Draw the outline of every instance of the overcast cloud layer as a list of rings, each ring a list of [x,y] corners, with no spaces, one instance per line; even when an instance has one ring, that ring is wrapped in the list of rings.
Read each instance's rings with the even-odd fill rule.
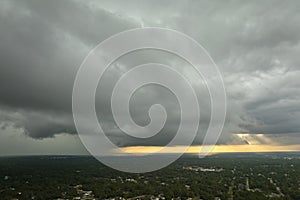
[[[77,70],[88,52],[100,42],[112,35],[133,28],[152,26],[175,29],[192,37],[205,47],[219,67],[224,79],[228,97],[228,114],[224,130],[219,143],[233,143],[232,133],[246,132],[253,134],[287,135],[292,134],[294,139],[300,131],[300,70],[300,1],[285,1],[173,1],[76,1],[2,0],[0,4],[0,112],[1,132],[14,129],[20,130],[32,138],[41,139],[64,133],[76,134],[71,111],[72,89]],[[147,140],[140,141],[122,134],[114,123],[108,103],[113,85],[122,74],[136,65],[154,60],[171,65],[180,70],[191,80],[201,101],[202,120],[200,124],[199,136],[195,139],[195,144],[201,143],[210,117],[208,95],[205,85],[196,77],[190,66],[179,59],[161,52],[144,51],[129,55],[115,62],[99,86],[102,92],[97,93],[97,114],[104,119],[101,123],[105,128],[107,135],[119,146],[136,145],[164,145],[170,140],[178,127],[179,113],[178,103],[172,94],[163,88],[145,87],[133,97],[131,104],[131,113],[136,123],[144,125],[149,122],[147,111],[152,104],[159,103],[166,106],[169,118],[163,130],[156,136]]]

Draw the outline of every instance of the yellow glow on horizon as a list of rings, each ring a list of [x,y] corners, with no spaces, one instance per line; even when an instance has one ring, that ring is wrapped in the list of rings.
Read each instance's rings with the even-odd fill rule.
[[[300,151],[300,145],[216,145],[210,153],[232,153],[237,152],[235,153],[244,152],[285,152]],[[180,153],[184,152],[189,153],[199,153],[200,151],[201,146],[192,146],[190,147],[182,146],[164,147],[158,146],[133,146],[129,147],[125,147],[121,149],[127,153],[141,154],[154,153]]]

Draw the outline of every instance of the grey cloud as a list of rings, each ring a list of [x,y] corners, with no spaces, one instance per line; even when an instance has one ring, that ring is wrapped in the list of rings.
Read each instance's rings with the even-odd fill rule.
[[[1,29],[0,41],[1,63],[0,67],[1,71],[0,88],[1,96],[0,101],[2,106],[12,110],[11,112],[23,113],[20,120],[17,116],[13,117],[6,112],[1,112],[1,116],[7,116],[1,120],[4,123],[11,121],[17,126],[21,126],[28,135],[36,138],[51,137],[55,134],[66,132],[71,133],[75,132],[72,120],[71,107],[71,98],[73,83],[76,73],[83,59],[90,49],[102,40],[111,35],[135,26],[135,22],[129,21],[121,18],[103,10],[97,10],[92,14],[87,6],[71,1],[53,1],[49,2],[33,1],[1,1],[0,23]],[[65,119],[61,119],[62,114]]]
[[[249,2],[233,1],[174,1],[170,2],[152,1],[100,1],[39,1],[35,0],[15,1],[2,0],[0,4],[0,63],[0,100],[1,108],[0,117],[2,125],[12,123],[17,127],[23,129],[28,136],[35,138],[51,137],[60,133],[75,133],[71,110],[71,97],[74,78],[81,62],[92,47],[112,35],[121,31],[140,26],[156,26],[176,29],[190,35],[202,44],[216,61],[224,77],[228,98],[228,111],[226,125],[219,143],[227,143],[232,132],[265,133],[300,133],[300,126],[298,122],[300,115],[299,105],[300,97],[298,90],[300,82],[298,79],[300,59],[299,30],[300,15],[298,1],[253,1]],[[97,94],[97,110],[108,135],[117,145],[163,145],[171,139],[178,124],[179,107],[173,96],[157,88],[145,88],[148,97],[141,95],[132,100],[131,113],[134,120],[140,124],[146,124],[149,120],[147,113],[149,106],[157,101],[166,106],[170,118],[162,132],[155,137],[142,141],[125,136],[116,128],[111,114],[109,101],[112,87],[121,74],[135,65],[154,60],[173,65],[193,81],[201,100],[202,114],[199,133],[194,144],[201,143],[210,118],[210,104],[205,86],[200,84],[193,76],[193,72],[188,65],[169,55],[151,52],[143,52],[130,55],[114,64],[107,73],[102,86],[101,94]]]
[[[69,117],[68,114],[62,113],[40,112],[32,110],[29,111],[17,109],[19,110],[8,109],[2,108],[0,115],[0,119],[1,121],[0,126],[4,129],[8,127],[13,127],[16,129],[20,129],[27,135],[33,138],[42,139],[47,137],[51,137],[56,134],[63,133],[67,133],[74,134],[76,131],[73,122],[72,118]]]

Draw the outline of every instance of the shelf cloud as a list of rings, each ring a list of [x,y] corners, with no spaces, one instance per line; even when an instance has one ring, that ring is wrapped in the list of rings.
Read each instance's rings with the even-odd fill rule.
[[[298,1],[251,1],[247,2],[235,1],[130,1],[130,3],[122,1],[71,1],[1,0],[0,5],[0,95],[0,131],[12,127],[35,139],[51,138],[59,134],[76,134],[72,113],[72,89],[77,70],[88,52],[100,42],[117,33],[134,28],[154,26],[175,29],[192,37],[206,48],[218,66],[224,78],[228,101],[228,111],[225,126],[218,144],[244,143],[244,141],[235,139],[235,133],[260,134],[268,134],[267,139],[292,135],[290,144],[300,131],[300,55],[300,14]],[[204,83],[196,76],[190,65],[170,54],[148,50],[134,53],[114,62],[98,87],[104,89],[96,95],[96,106],[98,115],[108,137],[119,146],[161,146],[169,142],[176,132],[180,118],[180,107],[173,94],[161,87],[148,86],[139,90],[132,99],[130,106],[133,120],[142,126],[149,123],[148,110],[155,102],[165,106],[168,114],[168,119],[164,128],[158,135],[142,141],[124,134],[117,128],[111,113],[109,101],[113,86],[121,75],[136,65],[152,61],[163,62],[173,66],[184,74],[192,83],[200,100],[201,117],[199,133],[195,140],[195,145],[201,144],[210,119],[210,104],[208,91]],[[281,139],[286,146],[290,141]]]

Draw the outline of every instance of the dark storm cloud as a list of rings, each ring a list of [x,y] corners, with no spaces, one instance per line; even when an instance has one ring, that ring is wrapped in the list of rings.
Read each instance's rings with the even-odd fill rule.
[[[75,75],[83,59],[90,48],[96,45],[102,39],[120,31],[133,27],[132,23],[118,17],[105,11],[99,10],[96,14],[92,15],[89,8],[72,1],[53,1],[49,2],[33,1],[2,1],[1,20],[1,64],[1,78],[0,82],[1,98],[1,102],[4,104],[22,108],[26,107],[39,109],[62,110],[66,110],[70,111],[71,105],[71,94]],[[112,29],[107,29],[108,25]]]
[[[28,135],[34,138],[46,138],[61,133],[75,133],[71,110],[71,98],[74,79],[77,71],[86,54],[97,44],[115,33],[135,27],[148,26],[156,26],[176,29],[190,35],[202,44],[216,61],[224,77],[228,98],[228,112],[226,124],[219,143],[227,142],[229,134],[233,132],[268,133],[300,133],[300,94],[299,90],[300,40],[300,14],[298,1],[253,1],[249,2],[233,1],[180,1],[176,2],[146,1],[61,1],[57,0],[51,1],[26,0],[22,1],[2,0],[0,4],[0,71],[0,119],[3,127],[11,124],[23,130]],[[103,116],[105,120],[101,122],[107,133],[115,143],[122,146],[127,145],[141,144],[133,138],[125,137],[115,126],[107,101],[110,97],[110,90],[113,84],[122,74],[133,66],[155,58],[159,61],[167,59],[166,63],[174,65],[191,79],[202,100],[202,118],[200,132],[196,139],[195,144],[201,143],[210,117],[206,88],[198,82],[197,77],[193,77],[193,72],[188,70],[189,66],[167,55],[159,56],[151,51],[134,59],[130,57],[119,62],[107,73],[106,86],[98,98],[98,115]],[[139,124],[147,124],[148,120],[147,111],[150,105],[158,101],[166,105],[170,119],[161,134],[147,141],[142,144],[162,145],[169,141],[178,124],[178,105],[172,96],[159,89],[147,89],[148,96],[139,95],[131,108],[133,119]]]
[[[0,16],[0,25],[1,29],[0,40],[0,53],[1,66],[0,91],[1,95],[0,102],[3,107],[7,107],[4,112],[3,108],[0,114],[2,123],[13,122],[17,127],[22,127],[27,134],[35,138],[51,137],[55,134],[64,132],[71,133],[75,133],[71,115],[71,98],[74,79],[77,71],[83,59],[89,50],[104,38],[124,30],[134,27],[134,23],[103,10],[98,10],[91,13],[90,8],[83,4],[72,1],[1,1]]]
[[[72,134],[76,132],[72,118],[69,117],[69,114],[60,113],[54,112],[52,113],[48,111],[46,112],[39,112],[32,110],[22,110],[18,109],[17,111],[12,111],[12,109],[7,109],[3,108],[0,115],[0,119],[2,123],[2,128],[11,127],[23,130],[24,133],[33,138],[42,139],[47,137],[51,137],[57,133],[68,133]]]

